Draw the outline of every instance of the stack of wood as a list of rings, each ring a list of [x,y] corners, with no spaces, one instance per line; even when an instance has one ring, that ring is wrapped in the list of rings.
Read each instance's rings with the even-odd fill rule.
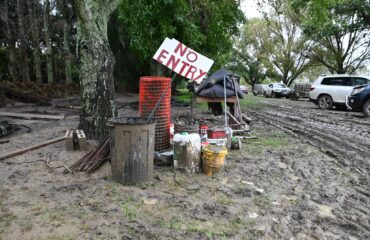
[[[69,172],[69,170],[72,172],[84,172],[91,173],[93,172],[100,167],[103,163],[109,159],[110,151],[110,138],[108,138],[99,145],[96,149],[91,151],[77,161],[71,166],[70,165],[69,169],[64,172]]]

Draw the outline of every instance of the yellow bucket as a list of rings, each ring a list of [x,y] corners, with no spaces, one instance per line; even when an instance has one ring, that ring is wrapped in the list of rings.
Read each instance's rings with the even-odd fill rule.
[[[223,166],[224,164],[225,156],[227,155],[227,151],[226,147],[222,146],[208,145],[202,149],[202,165],[203,171],[207,176],[211,176],[216,173],[218,173]]]

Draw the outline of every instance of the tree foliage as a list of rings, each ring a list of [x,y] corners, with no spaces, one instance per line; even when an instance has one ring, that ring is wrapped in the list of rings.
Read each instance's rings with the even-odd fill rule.
[[[364,66],[370,58],[370,1],[352,0],[311,0],[307,1],[297,0],[290,0],[291,5],[296,9],[300,9],[304,16],[302,23],[305,34],[314,39],[317,43],[312,55],[312,59],[327,67],[331,73],[352,73]]]
[[[208,0],[196,0],[192,1],[184,0],[138,0],[134,2],[123,1],[119,8],[120,12],[120,19],[131,38],[130,44],[142,57],[144,61],[149,61],[165,37],[175,38],[190,47],[215,60],[215,67],[219,67],[227,62],[232,45],[232,36],[238,33],[238,24],[244,21],[244,15],[238,8],[238,4],[233,0],[218,0],[214,1]]]
[[[264,21],[260,19],[254,18],[249,20],[244,24],[242,28],[240,37],[235,39],[235,46],[234,51],[233,58],[231,62],[227,67],[234,71],[243,76],[248,83],[254,88],[254,85],[257,84],[262,83],[266,78],[275,76],[274,71],[270,64],[266,63],[267,59],[264,54],[260,45],[260,41],[255,37],[254,33],[264,25]]]
[[[255,26],[249,26],[250,35],[254,36],[256,43],[254,47],[258,53],[263,58],[266,65],[269,65],[268,69],[274,69],[273,73],[278,76],[278,80],[290,86],[296,78],[311,66],[311,62],[308,56],[313,46],[313,42],[303,34],[303,32],[300,26],[300,15],[296,13],[286,4],[277,4],[277,2],[272,2],[270,6],[271,12],[262,20]]]

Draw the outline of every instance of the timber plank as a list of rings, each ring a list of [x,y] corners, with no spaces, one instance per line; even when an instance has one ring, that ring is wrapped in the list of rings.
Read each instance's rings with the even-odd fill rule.
[[[49,145],[57,142],[62,141],[66,138],[65,137],[61,137],[59,138],[53,139],[39,144],[33,145],[32,146],[21,149],[16,150],[11,152],[9,152],[1,156],[0,157],[0,161],[3,160],[19,155],[29,151],[33,150]]]
[[[65,115],[54,115],[36,114],[25,113],[7,112],[0,112],[0,116],[12,117],[16,118],[33,119],[41,119],[56,120],[60,120],[65,119]]]

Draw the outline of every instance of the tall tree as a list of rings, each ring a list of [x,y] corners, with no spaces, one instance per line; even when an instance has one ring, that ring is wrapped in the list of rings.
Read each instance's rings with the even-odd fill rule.
[[[70,46],[70,33],[71,21],[72,15],[71,10],[69,7],[68,0],[58,0],[58,4],[61,10],[62,14],[63,36],[63,47],[65,70],[65,83],[67,84],[71,84],[72,82],[72,59],[73,57],[71,53]]]
[[[46,53],[47,73],[47,81],[49,84],[54,83],[53,63],[53,56],[52,43],[50,35],[50,15],[51,11],[50,6],[50,2],[49,0],[45,0],[44,5],[44,37],[46,44]]]
[[[15,30],[14,17],[11,15],[15,8],[14,3],[14,1],[10,0],[4,0],[2,5],[1,10],[0,18],[2,22],[3,31],[5,31],[5,36],[6,40],[5,46],[7,47],[8,63],[8,69],[11,77],[13,81],[19,81],[20,77],[18,69],[16,49],[16,38],[14,30]]]
[[[40,42],[40,38],[39,21],[38,17],[36,13],[36,9],[35,5],[38,6],[38,2],[34,0],[27,0],[29,15],[27,16],[29,16],[28,20],[31,25],[30,30],[31,31],[32,49],[34,65],[33,67],[35,72],[35,76],[36,82],[41,83],[42,81],[41,63]]]
[[[82,110],[80,118],[80,126],[86,133],[89,138],[98,139],[104,138],[108,134],[106,125],[107,119],[116,115],[115,96],[113,74],[114,57],[110,49],[108,40],[107,29],[108,21],[112,13],[118,6],[120,0],[76,0],[76,7],[78,22],[77,21],[78,35],[78,43],[80,51],[80,82],[82,90]]]
[[[291,10],[288,5],[284,4],[278,5],[280,4],[275,5],[271,5],[273,12],[265,16],[266,24],[259,29],[255,29],[254,34],[260,42],[260,45],[266,57],[273,65],[279,75],[280,80],[289,86],[293,83],[294,80],[308,68],[310,67],[312,63],[308,57],[313,46],[313,41],[306,37],[300,27],[300,15]]]
[[[303,23],[305,34],[317,42],[317,46],[313,52],[312,58],[328,68],[331,73],[353,73],[358,69],[366,65],[366,61],[370,59],[370,1],[350,0],[311,0],[307,1],[297,0],[290,0],[293,7],[300,10],[304,14]]]
[[[21,0],[17,0],[17,9],[18,31],[19,43],[18,50],[19,48],[19,53],[18,64],[22,67],[19,67],[20,72],[22,79],[22,81],[26,81],[26,82],[30,81],[30,77],[29,64],[30,63],[28,55],[28,38],[25,31],[25,24],[26,22],[24,17],[28,15],[25,12],[25,5],[23,1]]]
[[[234,55],[233,59],[227,67],[233,70],[244,77],[247,82],[251,85],[253,90],[255,84],[259,84],[263,82],[267,77],[274,77],[274,69],[268,64],[266,64],[267,59],[266,56],[262,50],[261,43],[255,36],[254,33],[260,28],[265,26],[264,20],[256,18],[248,20],[243,26],[240,37],[235,39]]]

